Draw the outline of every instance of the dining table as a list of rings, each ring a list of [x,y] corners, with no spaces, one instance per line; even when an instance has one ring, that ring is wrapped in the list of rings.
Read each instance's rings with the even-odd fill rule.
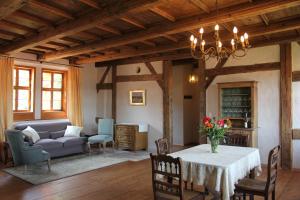
[[[229,199],[234,193],[235,185],[237,182],[250,174],[250,172],[255,172],[256,177],[261,174],[261,164],[259,151],[257,148],[220,145],[218,146],[217,153],[211,153],[211,144],[202,144],[186,149],[169,154],[171,156],[175,158],[178,157],[182,159],[182,167],[183,179],[194,184],[204,186],[214,195],[213,199],[231,200]]]

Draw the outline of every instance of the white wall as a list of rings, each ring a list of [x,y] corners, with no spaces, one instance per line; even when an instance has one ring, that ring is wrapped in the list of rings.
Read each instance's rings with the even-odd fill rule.
[[[82,104],[84,123],[84,127],[85,131],[95,131],[96,129],[95,119],[96,113],[96,109],[95,111],[96,105],[97,95],[95,87],[97,79],[97,72],[93,64],[88,65],[83,65],[82,74],[81,81],[82,79],[81,93],[82,91]],[[36,76],[35,83],[35,98],[34,102],[35,118],[36,120],[41,119],[41,72],[42,68],[55,69],[63,70],[67,70],[69,68],[67,67],[68,61],[66,60],[57,60],[52,63],[41,63],[36,61],[36,56],[31,54],[21,53],[17,53],[11,56],[16,57],[15,62],[16,65],[21,65],[26,66],[35,67]],[[58,64],[52,64],[56,62]]]
[[[163,137],[163,103],[162,90],[159,86],[156,81],[143,81],[141,82],[127,82],[117,83],[117,104],[116,113],[117,117],[116,122],[119,123],[145,123],[149,124],[148,141],[148,150],[154,152],[156,150],[154,141],[159,138]],[[97,116],[104,117],[111,117],[111,91],[107,90],[102,90],[98,93],[97,104]],[[139,75],[146,74],[150,74],[149,70],[146,67],[142,62],[141,64],[121,65],[117,67],[117,75],[137,75],[136,70],[138,66],[142,69]],[[129,105],[129,90],[135,90],[138,89],[146,89],[146,106],[133,106]],[[151,62],[157,72],[158,73],[162,73],[162,62]],[[100,68],[98,74],[98,80],[100,80],[105,69],[106,68]],[[111,78],[111,74],[110,72],[105,82],[110,82]]]

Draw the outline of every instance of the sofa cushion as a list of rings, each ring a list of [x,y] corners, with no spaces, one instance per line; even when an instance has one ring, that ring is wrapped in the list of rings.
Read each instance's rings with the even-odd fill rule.
[[[17,130],[24,130],[27,126],[31,126],[33,128],[38,132],[42,132],[46,131],[50,132],[54,132],[66,129],[68,125],[71,125],[71,123],[67,121],[51,120],[50,121],[44,120],[35,120],[37,121],[23,122],[19,122],[14,125],[14,128]]]
[[[64,137],[65,131],[66,130],[60,130],[62,131],[51,132],[50,135],[51,140],[52,139],[56,139],[62,137]]]
[[[40,139],[49,139],[50,137],[50,133],[47,131],[40,131],[42,132],[38,132],[38,133],[40,137]]]
[[[40,137],[39,135],[32,127],[28,126],[27,128],[22,131],[25,136],[26,137],[34,143],[36,143],[39,139],[40,141]]]
[[[35,142],[35,145],[39,145],[43,147],[43,149],[61,148],[63,147],[63,143],[59,141],[51,139],[43,139],[39,140],[36,144]]]
[[[69,137],[62,137],[55,139],[58,141],[64,144],[62,145],[65,147],[67,147],[81,145],[85,142],[84,139],[85,138],[77,137],[71,137],[67,136]]]

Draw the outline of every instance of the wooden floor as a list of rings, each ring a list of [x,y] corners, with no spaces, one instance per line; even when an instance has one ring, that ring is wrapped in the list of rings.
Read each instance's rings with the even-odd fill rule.
[[[67,178],[35,186],[34,186],[4,172],[0,172],[0,199],[3,200],[34,199],[53,200],[83,199],[86,200],[110,200],[114,199],[121,200],[144,200],[152,199],[151,176],[150,160],[143,160],[145,161],[133,162],[131,161],[92,171]],[[281,170],[279,174],[276,199],[281,200],[300,200],[300,172],[285,171]],[[265,178],[265,172],[261,177]]]

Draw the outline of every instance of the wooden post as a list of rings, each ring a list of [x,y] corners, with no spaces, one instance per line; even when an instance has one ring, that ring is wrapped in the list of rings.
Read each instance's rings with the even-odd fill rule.
[[[116,101],[117,95],[116,96],[117,90],[117,84],[116,80],[117,72],[117,67],[118,66],[114,65],[112,67],[112,117],[115,121],[116,119],[116,113],[117,105]]]
[[[291,99],[292,93],[292,70],[291,43],[286,44],[280,44],[280,61],[281,65],[280,72],[280,127],[281,133],[280,131],[281,141],[281,164],[283,169],[292,169],[292,112],[291,108],[292,98]]]
[[[164,60],[166,61],[163,61],[163,137],[168,139],[170,150],[172,149],[173,141],[172,119],[172,88],[173,76],[172,61],[168,60]]]
[[[197,71],[198,77],[199,83],[198,81],[198,86],[199,102],[199,123],[201,122],[206,115],[206,82],[205,65],[205,61],[201,59],[198,63],[198,67]],[[207,143],[207,140],[205,136],[201,136],[200,138],[199,136],[199,142],[200,144]]]

